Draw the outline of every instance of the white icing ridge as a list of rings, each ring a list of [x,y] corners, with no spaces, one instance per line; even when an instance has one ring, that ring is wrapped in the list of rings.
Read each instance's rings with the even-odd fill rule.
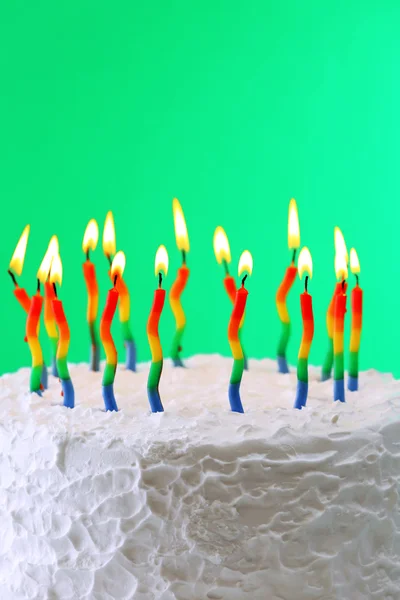
[[[347,394],[347,404],[332,403],[332,381],[318,383],[319,369],[311,369],[308,406],[302,412],[293,409],[297,375],[277,375],[274,360],[250,361],[250,372],[245,372],[241,389],[245,415],[230,413],[227,392],[232,360],[209,354],[188,359],[186,370],[165,365],[160,389],[166,413],[150,415],[146,392],[148,363],[137,374],[118,368],[115,385],[119,413],[104,413],[101,392],[101,374],[88,372],[88,365],[70,365],[78,405],[72,410],[54,404],[61,402],[59,382],[50,376],[51,388],[40,398],[25,391],[29,385],[29,368],[0,378],[0,599],[5,600],[351,600],[394,600],[400,597],[400,519],[398,498],[400,466],[400,381],[371,370],[360,375],[361,391]]]

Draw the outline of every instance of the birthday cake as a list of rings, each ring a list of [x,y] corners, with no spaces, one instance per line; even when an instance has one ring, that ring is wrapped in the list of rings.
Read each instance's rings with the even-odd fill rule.
[[[114,385],[119,412],[104,412],[99,373],[88,372],[88,365],[71,365],[77,405],[71,411],[61,405],[59,381],[52,377],[42,397],[22,391],[29,388],[29,369],[1,377],[0,480],[1,484],[0,593],[2,600],[50,599],[223,600],[397,599],[400,585],[399,557],[400,553],[398,490],[400,475],[400,381],[373,371],[362,373],[360,392],[349,394],[346,403],[332,402],[332,381],[319,382],[320,370],[310,368],[309,399],[302,411],[293,409],[296,374],[278,375],[274,361],[252,361],[241,386],[245,414],[231,413],[226,393],[233,361],[217,356],[197,356],[187,360],[188,369],[174,368],[166,361],[161,387],[165,413],[150,414],[147,396],[148,365],[140,365],[138,374],[120,368]]]

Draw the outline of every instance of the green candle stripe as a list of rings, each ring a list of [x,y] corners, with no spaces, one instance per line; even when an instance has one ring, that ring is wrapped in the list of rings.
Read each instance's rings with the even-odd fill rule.
[[[171,358],[175,360],[177,360],[180,358],[180,354],[181,342],[183,335],[185,327],[176,330],[174,336],[172,344],[171,353]]]
[[[106,364],[103,375],[102,384],[103,386],[107,386],[113,384],[114,382],[116,370],[116,365],[110,364]]]
[[[244,367],[244,358],[240,358],[242,359],[235,359],[233,365],[230,381],[231,384],[236,384],[240,383],[242,378]]]
[[[359,353],[357,352],[350,352],[349,355],[349,375],[352,377],[356,378],[358,377],[359,367],[358,363],[359,361]]]
[[[163,367],[163,362],[162,360],[157,362],[152,362],[151,365],[148,378],[147,387],[150,389],[158,389],[160,379]]]
[[[277,351],[277,355],[281,357],[286,357],[286,351],[291,331],[291,324],[290,322],[288,323],[282,323],[282,329],[280,338]]]
[[[329,342],[328,349],[322,368],[322,373],[328,377],[330,377],[332,369],[334,357],[333,350],[333,339],[329,337]]]
[[[130,324],[129,321],[122,321],[121,324],[123,340],[126,341],[134,341],[134,339],[130,328]]]
[[[32,392],[36,392],[40,391],[41,387],[41,377],[42,373],[43,365],[40,365],[32,367],[30,377],[30,391]]]
[[[335,354],[334,359],[334,379],[337,380],[342,380],[344,377],[344,355],[342,351],[341,353]]]
[[[303,381],[301,382],[307,383],[308,381],[308,359],[304,358],[299,358],[298,361],[297,370],[297,374],[298,380]]]
[[[57,365],[58,377],[63,380],[67,380],[70,379],[69,371],[68,368],[67,359],[68,358],[65,357],[57,359]]]

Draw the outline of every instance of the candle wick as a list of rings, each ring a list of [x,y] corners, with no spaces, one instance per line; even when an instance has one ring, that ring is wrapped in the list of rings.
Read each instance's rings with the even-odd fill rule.
[[[89,253],[89,247],[86,252],[86,260],[88,261],[90,260]]]
[[[14,275],[11,270],[8,270],[8,274],[9,274],[13,282],[15,287],[18,287],[18,284],[16,279]]]
[[[223,258],[223,263],[226,275],[229,275],[229,270],[227,261],[224,259]]]
[[[53,282],[53,288],[56,299],[57,297],[57,293],[56,284],[57,283]]]
[[[247,274],[243,277],[242,282],[242,287],[244,287],[244,284],[248,276]]]
[[[355,274],[356,280],[356,285],[359,286],[359,278],[358,274]]]
[[[305,282],[305,292],[308,293],[308,281],[309,277],[310,276],[306,275]]]
[[[160,290],[162,286],[162,274],[163,273],[159,272],[159,286]]]
[[[184,249],[180,252],[182,252],[182,261],[183,265],[186,265],[186,252]]]
[[[108,259],[110,266],[112,266],[112,260],[110,254],[106,254],[106,258]]]
[[[40,293],[40,280],[41,279],[37,278],[37,293],[41,294]]]
[[[118,274],[116,274],[114,278],[114,287],[116,287],[117,279],[118,278]]]
[[[343,278],[342,281],[342,290],[344,294],[345,284],[345,278]]]
[[[296,254],[297,250],[295,247],[293,250],[292,261],[293,265],[295,262]]]

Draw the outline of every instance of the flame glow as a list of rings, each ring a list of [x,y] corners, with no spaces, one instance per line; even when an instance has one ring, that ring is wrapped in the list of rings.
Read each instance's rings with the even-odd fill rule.
[[[114,221],[113,216],[111,210],[107,214],[105,221],[103,233],[103,251],[106,256],[113,256],[116,251],[116,239]]]
[[[352,274],[356,274],[360,273],[360,265],[357,253],[355,249],[351,247],[350,254],[350,267]]]
[[[27,225],[24,229],[22,234],[18,242],[13,255],[9,264],[9,269],[12,270],[19,277],[22,273],[26,250],[28,240],[30,231],[30,225]]]
[[[347,279],[348,275],[348,271],[347,262],[345,256],[342,254],[336,254],[335,259],[335,266],[336,278],[339,280],[343,280]]]
[[[346,265],[348,264],[349,260],[347,248],[344,237],[339,227],[335,227],[334,232],[334,236],[335,254],[338,255],[343,255],[345,259]]]
[[[41,283],[45,283],[49,277],[50,271],[52,267],[52,262],[54,258],[59,252],[59,245],[57,236],[53,235],[49,243],[48,247],[41,264],[37,273],[37,277]]]
[[[111,276],[113,280],[117,275],[122,278],[126,263],[126,259],[125,255],[123,251],[119,251],[115,254],[111,267]]]
[[[57,283],[61,286],[62,282],[62,278],[63,272],[62,264],[60,256],[58,252],[53,256],[51,264],[50,277],[49,276],[50,283],[54,283],[53,284]]]
[[[182,251],[188,252],[190,248],[188,234],[184,214],[181,206],[177,198],[173,198],[173,213],[175,233],[176,241],[178,249]]]
[[[169,260],[168,253],[164,245],[160,245],[156,253],[155,260],[155,273],[156,277],[162,270],[166,276],[168,272]]]
[[[238,273],[239,277],[245,272],[246,272],[250,275],[252,274],[253,268],[253,259],[251,253],[247,250],[245,250],[240,257],[238,267]]]
[[[300,279],[302,279],[303,273],[307,273],[311,280],[313,273],[313,265],[311,253],[307,247],[303,247],[299,254],[298,261],[298,271]]]
[[[82,248],[84,253],[87,253],[90,248],[93,252],[98,244],[99,230],[98,225],[95,219],[91,219],[87,225],[83,239]]]
[[[214,252],[218,263],[221,264],[224,259],[227,263],[231,263],[231,255],[229,241],[226,234],[224,229],[219,225],[214,232],[213,242]]]
[[[297,204],[295,199],[291,199],[289,204],[288,227],[288,245],[289,249],[295,249],[299,248],[300,244],[300,231]]]

